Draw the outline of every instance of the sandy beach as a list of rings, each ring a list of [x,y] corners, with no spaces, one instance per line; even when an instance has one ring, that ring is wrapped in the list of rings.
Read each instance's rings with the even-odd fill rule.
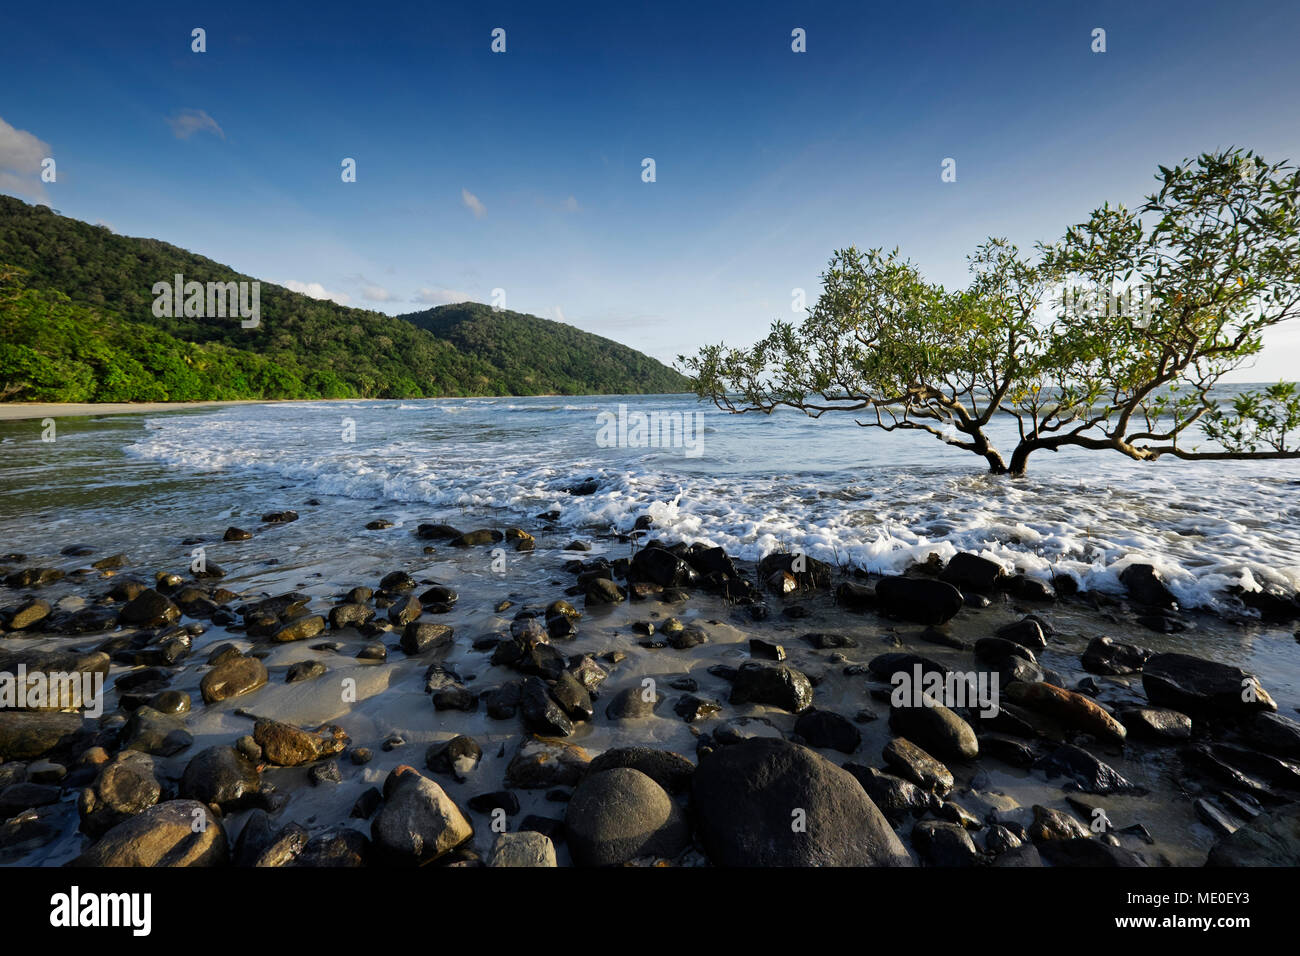
[[[30,420],[58,417],[123,414],[144,414],[193,408],[238,405],[261,404],[261,400],[232,400],[224,401],[113,403],[0,403],[0,421]]]

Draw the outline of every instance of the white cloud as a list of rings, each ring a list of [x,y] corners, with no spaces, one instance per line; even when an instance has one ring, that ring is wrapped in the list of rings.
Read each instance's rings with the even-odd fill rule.
[[[186,108],[166,120],[172,128],[175,137],[181,139],[189,139],[195,132],[208,131],[224,140],[226,135],[218,124],[206,111],[190,108]]]
[[[472,295],[462,291],[440,287],[423,287],[418,289],[412,300],[412,302],[429,305],[441,305],[469,301],[473,301]]]
[[[462,187],[462,202],[473,213],[476,218],[484,218],[487,212],[486,208],[476,195],[472,194],[466,189]]]
[[[349,305],[351,301],[350,296],[342,292],[333,292],[326,289],[318,282],[306,283],[295,280],[288,280],[278,283],[291,291],[303,294],[316,299],[333,301],[341,305]]]
[[[362,297],[369,301],[384,302],[395,301],[397,297],[386,289],[380,286],[374,285],[364,285],[362,291]]]
[[[0,191],[6,192],[41,200],[46,200],[44,185],[40,178],[42,160],[52,155],[51,147],[28,131],[19,130],[0,118]]]
[[[569,212],[576,212],[579,208],[578,202],[574,196],[570,195],[563,204],[564,211]]]

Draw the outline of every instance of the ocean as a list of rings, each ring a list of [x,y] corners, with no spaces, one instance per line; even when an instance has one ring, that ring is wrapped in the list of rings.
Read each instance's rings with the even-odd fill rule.
[[[874,572],[896,572],[934,552],[945,560],[961,549],[980,553],[1039,578],[1069,573],[1085,588],[1121,593],[1118,574],[1130,562],[1154,563],[1184,607],[1219,608],[1229,587],[1300,586],[1300,462],[1198,463],[1171,459],[1139,464],[1114,453],[1070,449],[1035,454],[1024,479],[988,476],[981,459],[926,434],[883,433],[836,415],[813,420],[796,412],[729,415],[688,395],[278,403],[131,416],[59,420],[56,441],[42,442],[37,421],[0,424],[0,534],[14,550],[51,551],[92,536],[109,548],[127,548],[154,562],[185,556],[176,542],[214,520],[248,521],[247,513],[292,507],[314,496],[340,516],[377,507],[398,524],[430,520],[472,525],[522,523],[545,511],[559,511],[558,526],[574,532],[630,531],[638,516],[652,515],[657,534],[720,546],[748,558],[783,548]],[[677,447],[638,447],[635,431],[608,427],[623,410],[673,416],[700,430],[672,431]],[[1015,426],[1008,417],[993,426],[994,441],[1009,455]],[[586,482],[591,494],[572,495],[564,490]]]

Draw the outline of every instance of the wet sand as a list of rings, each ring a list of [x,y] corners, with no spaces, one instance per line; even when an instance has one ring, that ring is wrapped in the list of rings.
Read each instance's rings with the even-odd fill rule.
[[[231,400],[225,401],[114,403],[0,403],[0,421],[26,420],[75,416],[134,414],[146,414],[194,408],[255,404],[265,404],[265,400]]]

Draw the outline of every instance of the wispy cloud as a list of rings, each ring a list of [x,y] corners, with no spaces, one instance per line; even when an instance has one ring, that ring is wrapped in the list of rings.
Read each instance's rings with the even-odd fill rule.
[[[195,132],[210,132],[224,140],[225,133],[216,121],[203,110],[187,108],[166,119],[177,139],[189,139]]]
[[[544,195],[538,195],[533,198],[537,207],[552,212],[558,212],[566,214],[572,214],[581,211],[582,207],[576,197],[572,194],[561,200],[558,200],[552,196]]]
[[[473,301],[473,295],[462,291],[440,287],[420,287],[412,298],[412,302],[428,305],[441,305],[469,301]]]
[[[314,282],[306,283],[295,280],[288,280],[278,283],[291,291],[303,294],[316,299],[333,301],[341,305],[348,305],[352,302],[350,296],[342,292],[334,292],[326,289],[319,283]]]
[[[473,213],[476,218],[481,219],[485,217],[487,212],[485,205],[480,201],[478,197],[463,187],[461,194],[463,204]]]
[[[42,160],[52,155],[51,147],[28,131],[19,130],[0,118],[0,191],[42,200],[46,199],[44,184],[40,178]]]

